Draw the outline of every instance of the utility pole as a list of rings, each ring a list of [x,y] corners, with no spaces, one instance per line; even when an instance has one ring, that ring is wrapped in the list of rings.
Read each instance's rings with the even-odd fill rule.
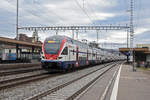
[[[18,29],[18,22],[19,10],[19,1],[17,0],[17,4],[16,13],[16,39],[19,40]]]
[[[129,48],[129,30],[127,28],[127,48]]]
[[[74,40],[74,30],[72,30],[72,37]]]
[[[17,0],[16,3],[16,7],[17,5],[16,10],[16,40],[19,40],[18,31],[19,27],[18,26],[18,21],[19,9],[19,1]],[[18,60],[19,56],[18,58],[19,54],[18,56],[19,45],[17,43],[16,48],[16,57]]]
[[[96,31],[97,35],[97,44],[98,46],[99,35],[98,36],[99,30]]]
[[[129,29],[127,29],[127,48],[129,48]],[[127,52],[127,64],[129,61],[129,52]]]
[[[56,30],[56,35],[58,35],[58,30]]]
[[[78,41],[78,33],[79,33],[77,29],[76,31],[76,38]]]
[[[134,48],[133,50],[134,43],[133,45],[134,41],[134,31],[133,20],[133,16],[134,4],[134,0],[131,0],[130,11],[130,56],[132,61],[133,71],[136,71],[136,67],[134,61],[135,61],[134,56]]]

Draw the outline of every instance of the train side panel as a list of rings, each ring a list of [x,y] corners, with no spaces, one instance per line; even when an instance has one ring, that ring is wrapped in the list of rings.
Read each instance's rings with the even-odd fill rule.
[[[116,57],[119,55],[115,54],[114,54],[105,50],[103,50],[95,48],[90,47],[86,44],[79,41],[77,41],[67,37],[58,36],[54,36],[54,37],[47,38],[46,41],[47,45],[43,44],[43,54],[41,55],[42,61],[41,59],[42,67],[47,70],[49,70],[48,71],[52,69],[65,70],[77,68],[88,65],[94,64],[98,64],[102,63],[109,62],[121,59],[122,56]],[[54,44],[54,43],[59,46],[57,48]],[[46,49],[48,49],[47,53],[46,50]],[[60,44],[56,44],[57,42]],[[60,41],[62,42],[58,42],[59,41]],[[66,42],[63,42],[64,41]],[[56,51],[53,51],[54,50]]]

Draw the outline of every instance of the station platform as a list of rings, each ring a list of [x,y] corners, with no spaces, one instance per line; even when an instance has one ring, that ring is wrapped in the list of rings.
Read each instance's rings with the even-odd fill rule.
[[[122,70],[121,70],[119,83],[118,87],[118,91],[117,100],[150,100],[150,71],[145,70],[141,69],[137,69],[137,71],[135,72],[132,71],[132,66],[130,65],[123,64],[122,66]]]

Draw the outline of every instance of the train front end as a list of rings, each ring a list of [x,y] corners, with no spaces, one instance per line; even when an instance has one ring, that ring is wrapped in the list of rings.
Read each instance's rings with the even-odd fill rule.
[[[67,40],[63,37],[57,36],[52,36],[54,37],[50,37],[48,38],[44,41],[42,49],[43,53],[41,55],[42,60],[41,58],[42,69],[43,68],[48,71],[57,70],[62,70],[64,69],[63,62],[64,62],[63,60],[63,56],[61,56],[61,54],[64,48],[66,41]]]

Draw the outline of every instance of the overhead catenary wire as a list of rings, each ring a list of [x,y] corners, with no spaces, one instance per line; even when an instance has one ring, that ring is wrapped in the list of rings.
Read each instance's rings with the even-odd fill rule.
[[[56,13],[54,11],[47,9],[47,11],[52,13],[58,18],[60,19],[58,20],[64,21],[64,19]],[[39,5],[37,6],[43,9],[43,7],[38,3],[36,3],[38,2],[34,0],[34,3],[37,5]],[[49,17],[49,16],[48,15],[48,17]]]
[[[98,20],[98,16],[95,14],[96,10],[95,11],[94,7],[91,6],[88,0],[86,1],[88,6],[89,6],[89,10],[90,9],[93,16],[95,20]],[[94,0],[92,0],[92,1],[93,1]]]
[[[40,19],[41,20],[43,20],[47,22],[48,22],[52,21],[48,19],[51,18],[45,14],[44,16],[47,16],[45,18],[41,19],[41,15],[39,15],[35,13],[31,10],[26,9],[22,9],[29,14],[30,14]],[[37,8],[34,10],[37,11],[37,10],[42,12],[42,9],[44,9],[39,3],[36,2],[38,1],[33,0],[34,6],[38,6],[33,8]],[[50,12],[54,14],[52,15],[54,15],[58,18],[59,18],[60,21],[63,21],[63,18],[62,18],[58,15],[52,11],[51,12],[48,8],[47,10],[46,8],[46,12]],[[41,26],[46,25],[47,27],[47,24],[40,24],[38,20],[38,24]],[[45,10],[44,10],[44,11],[45,11]]]
[[[94,24],[93,21],[89,15],[86,11],[87,10],[83,9],[79,2],[76,0],[74,0],[75,2],[83,12],[91,22],[93,24]]]
[[[94,23],[93,19],[91,15],[93,14],[94,15],[95,13],[90,13],[89,15],[87,8],[89,9],[91,9],[92,12],[94,12],[94,10],[92,11],[92,7],[88,4],[89,5],[88,7],[85,6],[85,0],[84,0],[84,4],[82,8],[82,4],[79,3],[79,0],[75,0],[76,1],[76,3],[79,7],[81,9],[81,11],[83,11],[85,15],[88,17],[88,19],[93,23]],[[43,6],[40,5],[40,3],[36,3],[39,0],[36,0],[36,1],[34,0],[35,2],[34,3],[36,3],[37,6],[34,7],[33,9],[41,10],[44,9]],[[53,15],[55,15],[56,17],[60,18],[60,20],[64,21],[63,18],[61,19],[61,16],[59,16],[59,14],[58,14],[54,11],[53,10],[51,11],[51,9],[50,10],[48,9],[44,10],[48,12],[50,11],[51,13],[53,13]],[[36,14],[35,12],[32,11],[32,10],[27,11],[28,13],[32,14],[32,15],[40,18],[40,15]],[[48,16],[44,18],[48,18],[49,16],[46,15],[45,16]],[[45,20],[45,21],[49,21],[48,19]],[[94,18],[94,19],[98,19],[98,18]],[[86,1],[86,3],[89,3]],[[39,8],[39,7],[41,7]],[[42,8],[40,9],[40,8]],[[54,14],[54,13],[56,13]],[[39,24],[40,25],[40,23]],[[92,2],[92,1],[91,2]],[[54,13],[53,13],[54,12]],[[56,15],[55,14],[56,14]],[[58,15],[58,16],[57,15]],[[94,17],[94,16],[93,16]],[[43,23],[42,23],[43,24]],[[42,26],[42,25],[41,26]]]
[[[136,3],[136,10],[137,8],[136,13],[137,14],[136,17],[137,15],[136,20],[136,27],[135,28],[141,27],[140,26],[141,14],[141,10],[142,12],[141,8],[142,10],[141,5],[142,5],[141,2],[142,4],[141,0],[137,0]]]

